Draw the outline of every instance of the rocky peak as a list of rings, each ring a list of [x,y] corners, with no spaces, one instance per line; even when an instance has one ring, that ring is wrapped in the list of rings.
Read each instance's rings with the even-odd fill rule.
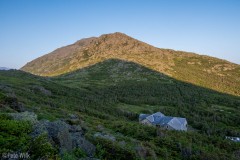
[[[86,46],[93,42],[98,38],[96,37],[89,37],[91,38],[86,38],[79,40],[73,44],[80,46]]]
[[[114,32],[116,33],[104,34],[99,37],[101,39],[102,38],[106,39],[104,38],[111,39],[117,39],[121,40],[128,39],[133,39],[133,38],[123,33],[119,32]]]

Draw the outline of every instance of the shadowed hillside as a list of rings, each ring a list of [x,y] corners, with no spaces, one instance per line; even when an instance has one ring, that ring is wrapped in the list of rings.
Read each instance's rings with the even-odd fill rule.
[[[54,121],[60,119],[72,124],[79,125],[84,129],[84,134],[87,139],[96,146],[96,152],[94,157],[104,159],[128,159],[137,159],[141,158],[146,159],[162,158],[177,159],[207,159],[237,159],[237,155],[239,151],[239,144],[226,140],[224,136],[240,136],[239,120],[240,101],[239,97],[224,94],[177,80],[166,75],[132,62],[115,59],[110,59],[79,70],[59,76],[50,78],[40,77],[21,71],[14,70],[6,71],[0,71],[0,75],[1,113],[11,112],[20,112],[23,110],[33,111],[37,114],[39,119]],[[160,111],[167,115],[183,117],[187,118],[189,124],[194,131],[185,132],[165,131],[157,130],[156,128],[140,125],[138,122],[138,113],[153,113],[157,111]],[[22,150],[28,149],[29,145],[27,142],[14,140],[15,144],[24,144]],[[71,121],[69,118],[70,113],[80,117],[80,122]],[[6,141],[9,143],[0,143],[2,148],[7,148],[11,141]],[[30,130],[26,130],[20,136],[26,137]],[[85,154],[81,150],[81,154],[67,153],[82,157]],[[48,150],[49,154],[59,154],[56,151]],[[3,125],[9,121],[0,119]],[[2,135],[6,139],[11,136],[7,134]],[[58,146],[51,146],[57,150]]]
[[[191,108],[204,106],[209,107],[207,111],[213,110],[211,111],[219,110],[213,106],[216,104],[225,106],[226,105],[235,109],[238,109],[239,103],[239,97],[224,94],[208,89],[200,87],[174,79],[162,73],[157,72],[135,63],[116,59],[110,59],[91,66],[66,74],[53,78],[54,81],[66,86],[73,88],[83,88],[87,90],[92,90],[97,89],[96,93],[99,95],[103,94],[110,99],[114,99],[116,102],[125,103],[133,105],[137,105],[146,104],[154,105],[158,104],[163,106],[165,105],[179,107],[184,107],[188,106]],[[144,109],[145,105],[142,109]]]

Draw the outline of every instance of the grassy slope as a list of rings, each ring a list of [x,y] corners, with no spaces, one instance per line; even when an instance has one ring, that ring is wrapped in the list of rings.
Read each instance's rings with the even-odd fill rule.
[[[172,74],[174,78],[194,84],[207,88],[211,88],[215,90],[220,91],[224,93],[229,93],[235,95],[240,95],[240,66],[232,64],[226,61],[206,56],[202,56],[197,55],[190,57],[184,57],[186,56],[175,58],[174,59],[175,66],[173,68]]]
[[[87,130],[87,135],[95,144],[100,143],[96,157],[111,159],[116,159],[116,156],[124,159],[126,155],[136,157],[135,150],[136,146],[143,147],[147,154],[148,158],[159,157],[172,159],[197,158],[222,159],[226,158],[230,159],[234,159],[234,153],[239,148],[238,144],[223,139],[225,135],[237,136],[240,132],[239,123],[240,123],[239,114],[240,98],[220,93],[175,80],[163,74],[148,69],[134,63],[116,60],[109,60],[99,64],[59,77],[49,79],[31,75],[20,71],[0,71],[0,75],[1,93],[5,96],[11,96],[15,94],[19,102],[23,103],[27,109],[32,110],[38,114],[40,118],[53,120],[59,118],[68,119],[68,113],[74,113],[80,115]],[[161,111],[167,115],[187,117],[190,125],[199,131],[186,133],[176,132],[161,131],[161,136],[157,136],[157,132],[155,128],[140,125],[137,121],[137,114],[142,112],[151,113],[156,111]],[[93,139],[93,134],[97,132],[102,132],[114,135],[118,139],[114,143],[99,139]],[[0,108],[3,113],[11,110],[7,104]],[[51,92],[51,94],[46,94],[41,87]],[[122,147],[122,140],[127,144]]]

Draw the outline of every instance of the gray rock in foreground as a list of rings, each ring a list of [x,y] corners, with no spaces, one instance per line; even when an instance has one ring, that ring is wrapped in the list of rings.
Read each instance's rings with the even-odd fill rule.
[[[8,114],[15,120],[28,121],[29,121],[34,124],[38,122],[37,117],[37,115],[35,113],[26,111],[24,112],[16,113],[12,113]]]
[[[63,121],[59,120],[52,122],[51,122],[47,120],[42,120],[38,121],[37,119],[37,115],[35,113],[31,112],[22,112],[20,113],[11,113],[10,115],[16,120],[24,120],[32,122],[33,126],[33,131],[31,134],[32,137],[35,138],[42,134],[47,134],[49,139],[49,140],[52,144],[53,145],[58,147],[60,151],[61,154],[65,151],[70,151],[74,149],[75,148],[79,148],[83,150],[90,158],[94,155],[96,148],[92,143],[85,139],[83,131],[80,125],[70,125]]]

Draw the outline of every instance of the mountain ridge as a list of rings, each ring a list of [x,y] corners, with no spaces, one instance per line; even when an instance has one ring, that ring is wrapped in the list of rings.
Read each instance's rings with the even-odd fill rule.
[[[56,76],[70,72],[113,58],[134,62],[177,79],[221,92],[239,96],[240,94],[240,72],[240,65],[235,64],[227,61],[204,55],[199,55],[195,53],[171,50],[172,49],[165,49],[157,48],[146,43],[142,42],[122,33],[117,32],[112,34],[105,34],[98,37],[85,38],[65,47],[59,48],[48,54],[36,59],[22,67],[21,69],[30,73],[42,76]],[[206,77],[210,78],[209,82]]]

